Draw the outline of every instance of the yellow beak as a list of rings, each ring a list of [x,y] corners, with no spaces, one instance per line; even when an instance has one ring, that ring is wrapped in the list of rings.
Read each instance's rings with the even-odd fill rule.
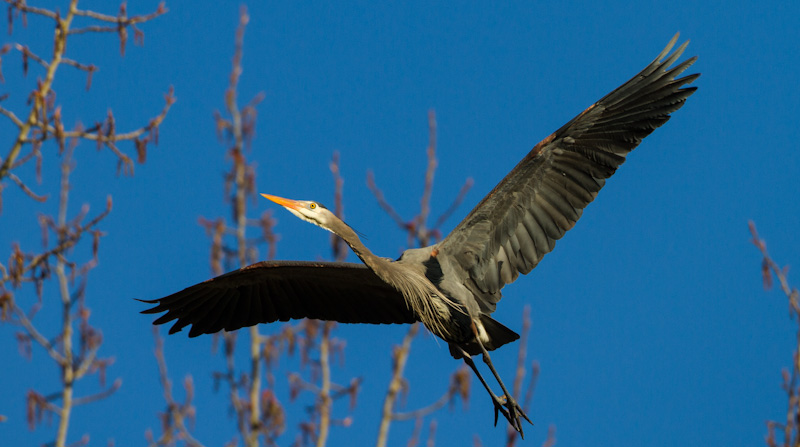
[[[267,199],[287,208],[296,209],[302,208],[298,201],[293,200],[267,194],[260,194]]]

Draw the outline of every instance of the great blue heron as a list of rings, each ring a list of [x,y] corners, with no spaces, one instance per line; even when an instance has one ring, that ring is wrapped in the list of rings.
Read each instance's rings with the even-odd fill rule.
[[[685,49],[688,41],[669,54],[678,37],[677,33],[658,57],[637,75],[598,101],[537,145],[441,242],[428,247],[406,250],[395,262],[372,254],[350,227],[318,202],[291,200],[263,194],[298,217],[341,236],[364,264],[284,261],[260,262],[190,287],[163,298],[146,302],[157,305],[142,313],[168,312],[153,322],[157,325],[177,320],[168,332],[174,333],[191,324],[190,337],[264,323],[306,318],[352,323],[412,323],[420,321],[434,334],[448,343],[452,357],[464,359],[489,393],[495,408],[495,425],[499,411],[522,436],[520,417],[530,421],[500,379],[487,352],[520,338],[515,332],[491,318],[504,285],[531,271],[575,222],[632,149],[677,111],[697,87],[683,87],[697,79],[699,73],[675,79],[696,60],[695,56],[670,69]],[[470,357],[481,353],[504,393],[497,397],[481,375]]]

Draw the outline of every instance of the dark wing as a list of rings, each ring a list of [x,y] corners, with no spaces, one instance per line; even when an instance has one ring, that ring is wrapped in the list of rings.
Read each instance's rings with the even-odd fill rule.
[[[686,48],[688,41],[667,57],[678,37],[677,33],[657,58],[636,76],[594,104],[537,145],[471,212],[439,245],[439,251],[455,260],[455,264],[466,272],[465,283],[480,299],[483,311],[491,312],[500,298],[500,289],[518,277],[531,271],[580,217],[584,208],[594,199],[606,181],[625,160],[626,155],[654,130],[669,120],[671,113],[679,109],[697,87],[683,87],[694,81],[700,74],[675,79],[695,61],[696,56],[670,68]]]
[[[141,301],[157,305],[142,312],[147,314],[165,312],[153,324],[161,324],[177,320],[168,332],[175,333],[191,323],[190,338],[206,333],[214,333],[224,329],[229,331],[261,323],[307,318],[338,321],[344,323],[413,323],[419,320],[407,306],[402,295],[384,282],[365,266],[360,264],[319,262],[274,261],[254,264],[195,285],[161,299]]]

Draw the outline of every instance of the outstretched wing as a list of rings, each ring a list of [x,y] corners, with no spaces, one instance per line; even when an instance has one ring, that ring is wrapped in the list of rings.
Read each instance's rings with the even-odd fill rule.
[[[261,323],[307,318],[338,321],[344,323],[412,323],[419,320],[407,306],[402,295],[380,279],[364,265],[347,263],[278,261],[257,263],[195,285],[161,299],[140,301],[157,305],[142,312],[146,314],[168,312],[153,322],[157,325],[177,320],[168,332],[175,333],[191,323],[190,338],[206,333],[214,333],[224,329],[229,331]]]
[[[492,312],[501,295],[500,288],[531,271],[547,253],[553,250],[556,241],[572,228],[581,215],[583,210],[595,197],[606,181],[625,160],[626,155],[654,130],[669,120],[671,113],[679,109],[697,87],[682,87],[694,81],[700,74],[675,78],[696,61],[695,56],[670,69],[686,48],[688,41],[667,57],[678,37],[677,33],[657,58],[636,76],[594,104],[537,145],[471,212],[439,245],[439,251],[451,257],[466,274],[466,283],[480,298],[483,311]]]

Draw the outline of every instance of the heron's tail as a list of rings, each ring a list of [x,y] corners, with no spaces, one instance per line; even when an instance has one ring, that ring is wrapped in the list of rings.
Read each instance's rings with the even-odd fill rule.
[[[484,347],[489,351],[494,350],[506,344],[514,341],[520,338],[518,334],[487,315],[480,315],[480,321],[489,337],[489,341],[484,343]],[[480,347],[474,341],[461,346],[469,355],[476,355],[481,353]],[[451,354],[454,358],[458,359],[464,357],[451,346],[450,350]]]

